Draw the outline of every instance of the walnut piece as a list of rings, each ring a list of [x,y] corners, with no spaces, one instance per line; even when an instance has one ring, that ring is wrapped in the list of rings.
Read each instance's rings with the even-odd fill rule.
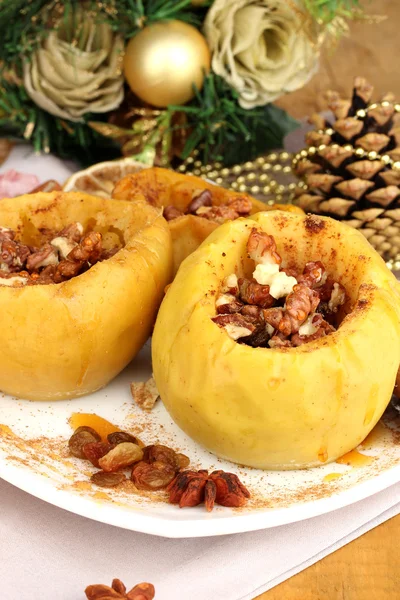
[[[247,246],[248,254],[256,263],[252,279],[243,277],[238,279],[236,274],[229,275],[223,280],[220,293],[216,299],[215,305],[217,316],[212,317],[212,321],[225,330],[230,338],[253,347],[285,348],[302,345],[325,336],[336,330],[332,324],[335,314],[346,301],[346,292],[342,285],[330,279],[321,261],[311,261],[305,264],[302,274],[292,266],[280,267],[281,260],[273,237],[253,227],[248,239]]]
[[[0,285],[14,286],[59,283],[76,276],[88,269],[98,261],[108,259],[118,251],[120,247],[110,248],[106,250],[102,248],[102,236],[99,232],[91,231],[83,236],[83,226],[79,223],[71,223],[61,231],[57,233],[45,228],[40,228],[40,233],[45,241],[40,248],[28,246],[17,240],[15,232],[8,228],[0,227]],[[15,278],[7,276],[13,273],[17,274]]]
[[[157,389],[155,381],[153,377],[151,377],[145,382],[132,382],[130,385],[131,389],[131,393],[134,400],[139,407],[144,410],[149,411],[153,408],[156,402],[159,397],[159,393]]]

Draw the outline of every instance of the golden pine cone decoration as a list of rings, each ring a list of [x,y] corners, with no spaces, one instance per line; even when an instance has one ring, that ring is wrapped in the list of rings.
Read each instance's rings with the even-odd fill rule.
[[[371,103],[374,87],[362,77],[355,77],[352,100],[342,99],[337,92],[327,92],[326,99],[335,119],[331,122],[319,114],[313,116],[310,120],[317,128],[306,135],[307,148],[298,153],[293,159],[293,171],[302,180],[296,191],[296,202],[304,211],[340,219],[360,230],[385,260],[392,264],[400,259],[400,104],[395,102],[392,94],[386,94],[380,101]]]

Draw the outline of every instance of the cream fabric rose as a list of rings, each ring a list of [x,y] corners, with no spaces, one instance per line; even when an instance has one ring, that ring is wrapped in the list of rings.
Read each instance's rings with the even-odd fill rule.
[[[31,62],[24,64],[24,84],[27,92],[36,104],[53,115],[73,121],[80,121],[86,112],[102,113],[115,109],[123,100],[123,81],[122,68],[123,42],[120,36],[114,34],[108,25],[95,23],[86,15],[82,9],[78,9],[71,20],[50,32],[40,48],[32,55]]]
[[[204,31],[212,53],[212,70],[223,78],[240,94],[239,104],[244,108],[248,109],[271,102],[283,94],[299,88],[305,84],[315,72],[318,65],[317,28],[316,23],[311,23],[302,9],[301,3],[294,0],[215,0],[206,17]]]

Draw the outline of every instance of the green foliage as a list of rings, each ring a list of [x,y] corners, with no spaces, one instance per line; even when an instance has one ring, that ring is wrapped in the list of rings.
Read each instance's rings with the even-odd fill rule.
[[[337,16],[348,18],[352,18],[354,11],[357,11],[360,7],[360,0],[304,0],[306,8],[311,15],[315,18],[322,21],[325,24],[329,23]]]
[[[30,140],[36,149],[54,152],[62,157],[75,158],[86,164],[118,155],[119,147],[113,136],[100,135],[102,122],[106,122],[108,115],[96,116],[97,130],[87,123],[93,121],[94,115],[86,115],[82,122],[75,123],[53,116],[37,106],[26,93],[20,80],[23,62],[29,59],[50,29],[65,24],[67,34],[73,26],[74,9],[83,4],[81,0],[0,0],[0,33],[2,41],[0,48],[0,133]],[[145,150],[154,150],[156,143],[163,146],[165,156],[174,130],[182,125],[170,125],[174,112],[184,112],[187,119],[188,137],[183,156],[189,155],[194,148],[201,147],[204,161],[214,159],[229,164],[248,160],[272,148],[280,147],[284,136],[298,125],[285,112],[271,105],[247,111],[239,106],[237,93],[220,77],[210,74],[206,79],[202,91],[197,90],[194,100],[185,106],[169,107],[154,132],[154,140],[150,137],[146,142]],[[109,25],[127,39],[151,23],[173,19],[177,19],[201,26],[212,0],[206,0],[201,7],[193,6],[190,0],[85,0],[84,9],[90,17]],[[305,0],[317,11],[332,10],[332,3],[344,5],[354,4],[358,0]]]
[[[3,136],[24,139],[32,143],[36,151],[42,151],[51,152],[63,158],[75,159],[85,165],[89,165],[100,160],[105,160],[115,158],[120,155],[119,148],[113,141],[100,135],[87,126],[86,122],[79,123],[67,122],[51,115],[34,104],[22,87],[3,82],[0,91],[0,129]],[[86,119],[93,118],[93,115],[88,115]]]
[[[78,6],[82,7],[82,0],[0,0],[0,33],[2,41],[0,48],[0,61],[9,66],[17,64],[20,68],[23,59],[27,59],[38,46],[50,28],[57,26],[58,21],[62,22],[62,18],[69,19]],[[208,2],[202,7],[197,8],[192,5],[190,0],[110,0],[100,3],[96,0],[86,0],[84,6],[88,15],[102,23],[108,23],[112,29],[127,38],[131,37],[145,26],[155,22],[176,19],[188,22],[196,26],[200,26],[204,18]]]
[[[52,14],[58,4],[56,0],[0,0],[0,33],[2,42],[0,45],[0,61],[4,62],[6,67],[14,66],[16,63],[20,63],[23,58],[29,56],[37,47],[48,30],[52,23]],[[64,0],[63,5],[64,12],[70,5],[76,4],[77,0]]]
[[[100,18],[103,22],[107,22],[114,30],[129,38],[139,32],[143,27],[156,22],[176,19],[187,22],[199,27],[202,23],[204,15],[204,10],[197,9],[191,4],[191,0],[112,0],[108,5],[106,10],[100,14]]]
[[[249,160],[271,149],[280,148],[286,134],[298,127],[298,123],[282,110],[271,104],[262,107],[249,110],[243,109],[238,103],[238,94],[221,77],[211,74],[206,77],[202,91],[196,90],[196,95],[193,101],[187,106],[170,106],[168,111],[181,111],[185,113],[188,121],[186,127],[191,130],[183,152],[182,158],[189,156],[194,149],[200,146],[202,150],[202,158],[205,163],[211,160],[218,160],[228,165]]]

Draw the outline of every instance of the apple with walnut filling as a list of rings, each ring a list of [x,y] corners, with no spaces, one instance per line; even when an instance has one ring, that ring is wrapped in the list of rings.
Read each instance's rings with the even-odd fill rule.
[[[219,456],[238,463],[266,469],[291,469],[315,466],[334,460],[357,446],[376,424],[390,400],[400,360],[400,303],[399,284],[380,257],[359,232],[341,223],[324,217],[291,215],[274,211],[223,224],[182,265],[161,306],[153,336],[153,372],[161,398],[176,423],[194,439]]]

